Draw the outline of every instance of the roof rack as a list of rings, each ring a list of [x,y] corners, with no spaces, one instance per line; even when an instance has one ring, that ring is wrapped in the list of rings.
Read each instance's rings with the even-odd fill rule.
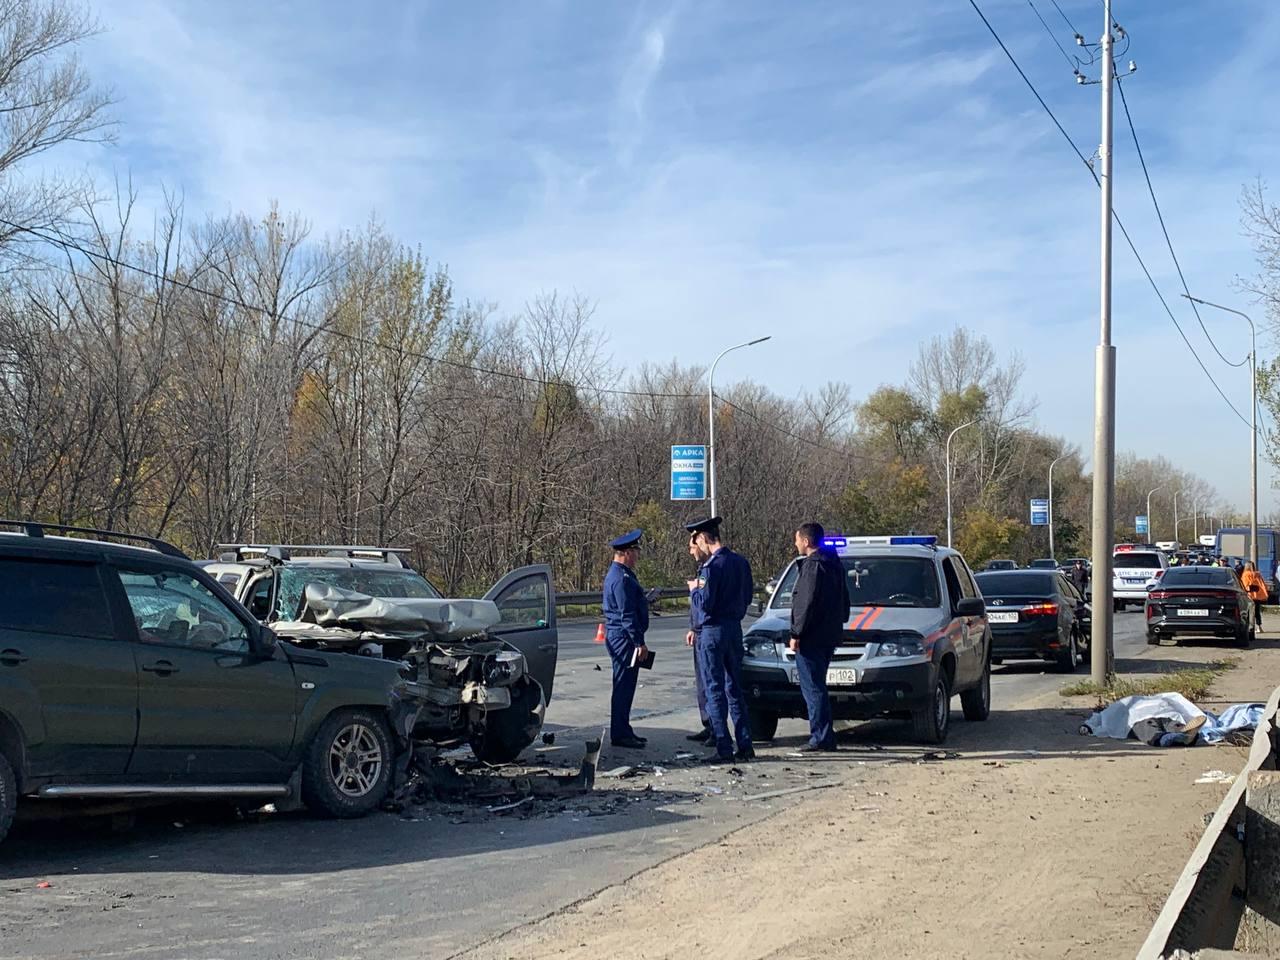
[[[48,530],[60,533],[74,533],[91,535],[96,538],[113,538],[142,543],[164,555],[185,560],[191,559],[181,549],[161,539],[116,531],[32,521],[0,519],[0,527],[18,527],[30,538],[43,538]]]
[[[221,543],[216,545],[217,551],[227,551],[220,559],[231,562],[243,561],[247,556],[256,555],[275,562],[290,560],[294,552],[350,559],[375,559],[402,567],[406,566],[399,555],[410,553],[410,548],[371,546],[367,545],[278,544]]]

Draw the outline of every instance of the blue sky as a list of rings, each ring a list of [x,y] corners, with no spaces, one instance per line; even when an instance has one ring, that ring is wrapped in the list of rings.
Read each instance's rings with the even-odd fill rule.
[[[724,361],[722,376],[753,378],[788,396],[829,379],[847,380],[860,396],[884,382],[901,382],[920,341],[962,323],[1026,358],[1038,425],[1091,450],[1093,345],[1097,342],[1098,192],[964,0],[788,4],[718,0],[679,3],[413,2],[99,0],[95,8],[105,30],[85,48],[86,65],[119,96],[120,141],[89,156],[96,176],[126,175],[151,199],[165,187],[183,192],[189,214],[263,211],[272,200],[311,219],[317,234],[359,226],[376,214],[400,238],[449,266],[459,293],[513,313],[542,290],[578,291],[592,299],[615,359],[702,363],[742,335],[773,333],[774,341]],[[1280,146],[1280,5],[1266,1],[1160,3],[1115,0],[1139,70],[1124,86],[1192,292],[1248,310],[1232,280],[1255,269],[1237,206],[1241,183],[1274,174]],[[1118,446],[1197,470],[1238,505],[1246,502],[1248,431],[1213,393],[1125,249],[1117,246],[1114,318],[1118,368]],[[1080,87],[1025,0],[987,0],[980,4],[1087,156],[1098,142],[1098,86]],[[1247,416],[1248,378],[1216,361],[1178,291],[1120,114],[1116,132],[1116,206],[1212,373]],[[1102,31],[1099,0],[1058,0],[1089,40]],[[1227,354],[1244,356],[1246,339],[1234,318],[1205,315]],[[1065,46],[1071,35],[1049,0],[1034,1]],[[1267,469],[1260,508],[1276,504]]]

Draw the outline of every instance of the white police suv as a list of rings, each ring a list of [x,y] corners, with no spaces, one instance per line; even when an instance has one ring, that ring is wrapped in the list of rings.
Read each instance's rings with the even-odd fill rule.
[[[847,573],[852,609],[842,640],[831,662],[827,677],[834,719],[868,719],[885,716],[911,719],[917,739],[930,744],[943,743],[950,729],[952,696],[958,693],[966,720],[986,720],[990,710],[990,660],[992,643],[982,595],[966,562],[957,551],[938,546],[936,536],[827,537],[824,544],[837,550]],[[753,737],[771,740],[781,717],[806,717],[793,654],[788,648],[792,594],[799,574],[795,560],[780,575],[758,621],[746,631],[743,682],[747,691]]]

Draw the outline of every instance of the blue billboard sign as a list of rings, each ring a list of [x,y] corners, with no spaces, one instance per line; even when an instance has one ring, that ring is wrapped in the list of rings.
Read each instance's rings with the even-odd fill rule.
[[[1030,500],[1030,522],[1032,526],[1048,525],[1049,521],[1048,515],[1049,511],[1048,499],[1035,498]]]
[[[706,500],[706,480],[707,458],[705,445],[695,444],[691,445],[671,445],[671,500],[676,501]]]

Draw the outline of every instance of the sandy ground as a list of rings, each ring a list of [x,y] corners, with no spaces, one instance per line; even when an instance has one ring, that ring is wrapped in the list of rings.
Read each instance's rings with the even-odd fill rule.
[[[833,758],[806,762],[843,764],[840,786],[819,791],[713,843],[665,861],[532,924],[522,925],[461,954],[470,960],[505,958],[796,958],[842,957],[985,958],[1133,956],[1226,787],[1192,782],[1210,768],[1238,772],[1248,751],[1230,746],[1166,749],[1081,737],[1076,731],[1091,704],[1049,692],[1002,710],[1001,723],[965,724],[954,731],[947,759],[921,760],[918,752],[879,750],[877,732],[854,733],[847,750]],[[1271,638],[1240,654],[1239,667],[1221,676],[1204,707],[1215,711],[1232,702],[1263,701],[1280,681],[1280,643]],[[1153,650],[1152,665],[1183,666],[1236,654],[1220,647],[1187,647]],[[764,763],[803,763],[776,751]]]

